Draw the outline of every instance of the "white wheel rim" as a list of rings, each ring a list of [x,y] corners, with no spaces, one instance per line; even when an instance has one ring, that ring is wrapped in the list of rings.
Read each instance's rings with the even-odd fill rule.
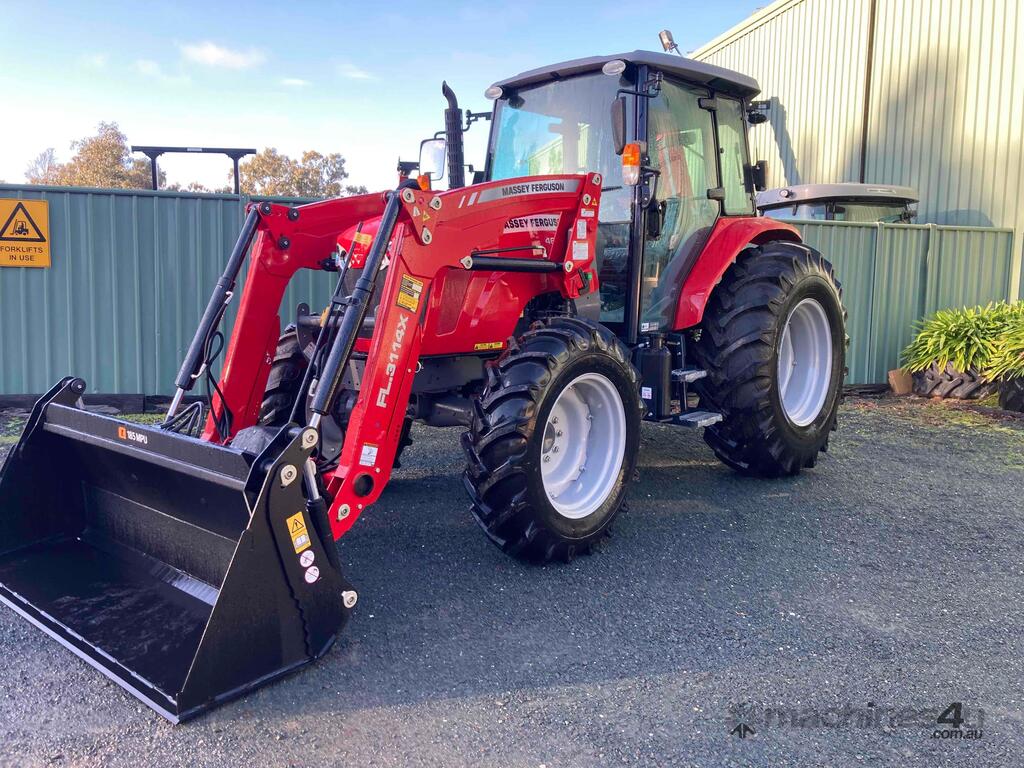
[[[604,375],[592,372],[579,376],[560,392],[548,416],[542,437],[541,452],[541,472],[544,489],[551,504],[559,514],[568,519],[579,520],[595,512],[605,501],[616,485],[625,454],[626,422],[622,400],[614,384]]]
[[[780,398],[787,418],[796,426],[806,426],[812,423],[822,411],[831,386],[832,368],[832,335],[828,318],[822,305],[815,299],[807,298],[798,303],[793,309],[785,324],[779,349],[777,369]]]

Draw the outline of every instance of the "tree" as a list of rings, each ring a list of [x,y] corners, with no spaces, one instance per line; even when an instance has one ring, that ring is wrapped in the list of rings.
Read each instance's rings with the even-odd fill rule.
[[[49,148],[39,154],[25,170],[28,183],[82,187],[147,189],[151,187],[150,160],[132,157],[126,137],[115,122],[99,122],[96,135],[72,142],[73,157],[66,163],[59,163],[53,149]],[[305,151],[299,160],[295,160],[271,147],[240,163],[240,185],[242,193],[273,196],[323,198],[366,193],[366,187],[346,185],[342,182],[348,177],[344,158],[338,153],[324,154],[314,151]],[[167,185],[166,173],[160,169],[158,182],[161,189],[224,193],[232,191],[232,184],[212,190],[197,182]],[[233,172],[228,179],[233,182]]]
[[[233,193],[233,185],[226,185],[213,189],[207,187],[199,182],[193,181],[184,186],[177,182],[168,184],[161,188],[170,191],[181,191],[198,193],[219,194],[229,194]]]
[[[60,166],[56,158],[55,152],[53,148],[48,148],[39,154],[26,169],[25,176],[29,183],[34,184],[57,184],[57,176]]]
[[[51,184],[82,187],[143,189],[151,187],[151,173],[149,160],[132,158],[126,137],[115,122],[99,122],[96,135],[71,142],[71,149],[76,153],[68,163],[59,164],[52,148],[41,153],[28,168],[26,176],[30,183]],[[166,181],[166,176],[161,170],[158,181],[162,186]]]
[[[300,160],[295,160],[273,148],[267,148],[240,163],[240,188],[244,194],[290,197],[308,197],[323,198],[366,193],[366,187],[342,184],[348,176],[343,158],[338,152],[325,155],[315,151],[305,151]]]

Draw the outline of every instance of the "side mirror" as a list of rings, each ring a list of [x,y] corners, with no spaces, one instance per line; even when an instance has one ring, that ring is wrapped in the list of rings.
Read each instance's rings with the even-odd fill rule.
[[[626,100],[624,96],[619,96],[611,103],[611,117],[613,144],[617,155],[622,155],[626,144]]]
[[[767,187],[767,164],[765,160],[759,160],[755,165],[748,166],[750,182],[753,191],[764,191]]]
[[[750,125],[755,125],[762,124],[768,121],[768,113],[771,108],[772,100],[758,100],[749,102],[747,106],[747,120]]]
[[[421,174],[426,175],[433,181],[443,179],[445,171],[446,149],[446,140],[441,138],[422,140],[420,148],[419,170]]]

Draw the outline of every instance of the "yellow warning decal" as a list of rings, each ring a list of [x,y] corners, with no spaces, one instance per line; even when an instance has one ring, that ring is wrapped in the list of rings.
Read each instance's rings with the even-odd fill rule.
[[[358,232],[354,234],[353,239],[354,242],[361,245],[367,246],[371,244],[373,239],[373,236],[367,233],[362,232]]]
[[[49,267],[51,263],[48,210],[48,201],[42,200],[0,199],[0,266],[27,267]]]
[[[310,538],[306,526],[302,512],[300,511],[286,520],[290,536],[296,553],[300,553],[311,546]]]
[[[498,350],[503,348],[503,342],[499,341],[493,342],[483,342],[474,344],[474,351]]]
[[[396,305],[414,314],[418,312],[420,300],[423,289],[423,282],[414,278],[409,275],[402,275]]]

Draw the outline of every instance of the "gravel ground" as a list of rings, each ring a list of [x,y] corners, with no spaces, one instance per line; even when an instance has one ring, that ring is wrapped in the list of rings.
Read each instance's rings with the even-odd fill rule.
[[[696,433],[645,424],[640,481],[604,550],[566,566],[524,567],[493,549],[470,518],[460,481],[461,459],[455,430],[414,430],[415,443],[381,502],[362,518],[340,546],[346,573],[360,591],[360,604],[342,640],[319,665],[184,726],[172,727],[6,609],[0,610],[0,765],[166,766],[311,765],[407,766],[788,765],[1018,765],[1023,748],[1024,622],[1019,597],[1024,590],[1024,420],[986,410],[904,399],[849,400],[830,452],[817,469],[795,479],[773,482],[746,480],[719,465]],[[980,740],[933,739],[936,717],[952,702],[964,702],[965,728],[982,726]],[[0,453],[13,441],[11,422],[0,422]],[[741,721],[756,731],[743,740],[730,733]]]

